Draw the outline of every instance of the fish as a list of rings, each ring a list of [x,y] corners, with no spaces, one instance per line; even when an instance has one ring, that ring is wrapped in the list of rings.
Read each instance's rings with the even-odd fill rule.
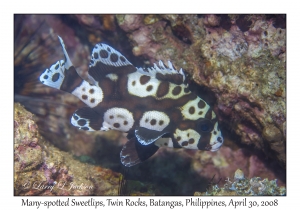
[[[159,148],[164,147],[191,149],[210,151],[216,151],[222,146],[224,139],[220,130],[217,117],[212,108],[201,98],[189,89],[186,75],[182,68],[178,72],[169,60],[166,65],[161,61],[148,68],[135,67],[126,57],[112,47],[104,43],[98,43],[93,48],[90,61],[87,81],[81,78],[71,61],[62,38],[58,36],[64,55],[64,60],[59,60],[41,74],[39,79],[44,85],[70,93],[77,97],[88,106],[77,109],[71,117],[71,124],[79,129],[87,131],[101,131],[116,130],[127,133],[127,140],[120,153],[120,161],[125,167],[130,167],[145,161],[155,154]]]

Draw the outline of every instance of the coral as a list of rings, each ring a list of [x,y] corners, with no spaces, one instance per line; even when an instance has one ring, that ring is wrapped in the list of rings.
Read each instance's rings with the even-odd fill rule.
[[[96,166],[81,163],[73,158],[71,154],[66,153],[59,150],[52,145],[42,139],[38,132],[38,128],[34,121],[34,116],[25,110],[18,102],[15,106],[14,131],[14,187],[15,195],[117,195],[118,191],[120,174],[107,169]]]
[[[152,63],[161,60],[166,63],[169,59],[177,69],[182,68],[188,72],[196,83],[209,89],[216,99],[212,105],[220,120],[221,127],[235,133],[242,144],[254,146],[262,151],[268,156],[276,159],[285,167],[286,158],[285,147],[286,143],[285,134],[286,110],[286,65],[285,61],[286,51],[286,29],[275,24],[274,18],[262,15],[207,15],[203,16],[191,15],[157,15],[152,17],[140,15],[118,15],[117,19],[122,29],[126,31],[129,38],[133,44],[133,54],[142,55]],[[144,24],[151,22],[151,17],[153,24]],[[121,20],[132,20],[127,22]],[[144,17],[144,21],[139,20]]]
[[[271,196],[286,195],[286,189],[283,187],[278,187],[277,184],[277,179],[269,181],[266,177],[266,179],[262,179],[261,177],[254,177],[250,179],[245,178],[243,175],[243,171],[239,169],[237,169],[234,175],[232,182],[228,177],[223,187],[219,187],[218,185],[214,185],[207,191],[203,193],[197,192],[194,193],[195,196],[211,195],[216,196],[222,196],[226,195],[237,196],[235,195],[244,196],[263,196],[261,195]]]

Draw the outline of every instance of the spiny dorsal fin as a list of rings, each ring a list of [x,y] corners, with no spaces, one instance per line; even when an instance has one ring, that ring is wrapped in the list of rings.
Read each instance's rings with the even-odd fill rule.
[[[162,80],[177,84],[178,85],[183,84],[186,78],[184,73],[182,69],[178,70],[180,71],[175,70],[171,62],[169,60],[168,62],[168,66],[170,67],[166,67],[160,59],[158,65],[154,63],[153,67],[145,69],[141,68],[137,68],[138,72],[139,72],[148,76],[155,77],[160,80]]]

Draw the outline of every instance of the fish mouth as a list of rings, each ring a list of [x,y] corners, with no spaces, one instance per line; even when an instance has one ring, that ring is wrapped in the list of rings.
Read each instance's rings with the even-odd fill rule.
[[[222,143],[218,142],[214,143],[212,146],[211,144],[211,148],[212,149],[208,150],[214,152],[220,149],[223,144],[223,141]]]
[[[223,145],[220,145],[220,146],[216,148],[213,148],[209,151],[213,152],[218,151],[221,147]]]

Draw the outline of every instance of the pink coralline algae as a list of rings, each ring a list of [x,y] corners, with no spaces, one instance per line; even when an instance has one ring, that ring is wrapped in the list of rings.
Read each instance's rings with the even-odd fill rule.
[[[243,54],[247,52],[248,48],[248,45],[242,34],[243,34],[239,29],[237,26],[232,26],[230,30],[231,31],[224,31],[224,29],[220,28],[207,28],[207,32],[206,37],[203,44],[202,43],[201,49],[204,53],[204,56],[208,58],[214,59],[215,63],[216,61],[216,57],[220,56],[222,57],[226,57],[230,60],[233,61],[237,59],[242,57]]]
[[[255,21],[254,25],[250,29],[250,30],[244,33],[245,38],[250,45],[249,44],[248,56],[253,57],[259,57],[263,50],[269,50],[273,57],[274,56],[278,56],[280,60],[281,60],[285,61],[286,41],[286,30],[281,28],[275,28],[273,25],[273,21],[271,20],[267,21],[263,20],[259,20]]]
[[[15,195],[117,195],[119,184],[119,174],[108,169],[102,168],[98,166],[94,166],[81,163],[73,159],[72,155],[61,151],[54,147],[50,144],[41,139],[41,137],[38,132],[38,128],[34,121],[34,117],[31,113],[26,111],[20,104],[15,104],[14,133],[14,191]]]
[[[153,16],[145,15],[118,15],[117,19],[121,27],[133,43],[133,54],[141,55],[148,59],[150,63],[160,60],[166,62],[172,60],[174,67],[185,69],[196,83],[209,89],[215,98],[214,109],[221,121],[221,126],[239,137],[237,141],[245,145],[251,145],[262,151],[269,157],[277,159],[284,168],[286,160],[285,146],[286,142],[285,134],[286,118],[286,31],[284,21],[276,21],[284,17],[278,16],[271,17],[262,15],[160,15]],[[131,22],[121,21],[126,19]],[[134,23],[134,27],[129,24]]]

